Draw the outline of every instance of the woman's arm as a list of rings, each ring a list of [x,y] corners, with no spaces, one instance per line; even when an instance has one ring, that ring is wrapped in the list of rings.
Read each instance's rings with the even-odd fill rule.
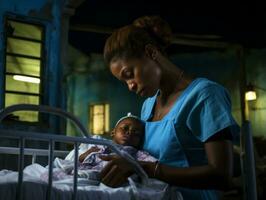
[[[206,153],[208,160],[208,164],[203,166],[198,166],[185,168],[181,168],[171,167],[166,165],[160,164],[157,168],[154,174],[156,164],[148,162],[140,162],[144,169],[147,173],[149,177],[153,178],[157,178],[168,183],[178,186],[183,187],[202,189],[225,189],[230,188],[233,168],[233,159],[232,144],[229,138],[230,133],[229,129],[224,129],[208,140],[204,145]],[[109,186],[113,187],[117,187],[126,181],[128,176],[129,176],[135,172],[128,163],[124,160],[120,158],[113,158],[109,157],[104,160],[110,160],[110,163],[101,171],[102,182]]]
[[[232,172],[232,146],[230,141],[212,141],[205,144],[205,148],[208,155],[208,165],[191,167],[185,168],[179,168],[171,167],[166,165],[160,164],[157,169],[155,178],[157,178],[168,183],[179,186],[184,187],[199,189],[218,189],[222,190],[230,188],[231,184]],[[150,177],[153,177],[155,168],[154,164],[145,164],[151,166],[145,166],[146,170]]]
[[[183,168],[176,168],[161,164],[156,168],[156,173],[154,173],[155,165],[150,163],[143,163],[143,166],[150,177],[154,177],[159,179],[168,183],[179,186],[184,187],[194,188],[201,189],[227,189],[231,187],[231,180],[233,172],[233,150],[230,131],[229,129],[224,129],[211,138],[205,142],[204,146],[208,161],[208,165]]]

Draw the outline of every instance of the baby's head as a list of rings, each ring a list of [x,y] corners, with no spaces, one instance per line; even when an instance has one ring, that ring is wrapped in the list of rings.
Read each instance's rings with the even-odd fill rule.
[[[112,138],[115,143],[128,146],[132,146],[138,149],[142,146],[143,141],[144,137],[144,122],[137,117],[128,112],[128,115],[123,117],[119,119],[111,133]]]

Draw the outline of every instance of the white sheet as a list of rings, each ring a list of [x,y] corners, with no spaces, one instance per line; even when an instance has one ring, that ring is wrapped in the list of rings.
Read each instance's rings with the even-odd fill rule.
[[[131,200],[132,198],[138,200],[164,200],[168,199],[175,200],[181,200],[182,198],[179,193],[172,189],[165,183],[151,179],[150,180],[148,186],[143,186],[139,184],[135,184],[132,179],[129,180],[130,184],[127,186],[116,188],[112,188],[108,187],[101,183],[98,185],[92,185],[89,179],[82,178],[78,178],[78,191],[77,200],[87,200],[91,199],[96,200],[101,199],[120,200]],[[42,174],[48,173],[48,169],[38,164],[34,164],[26,167],[24,170],[23,180],[26,182],[23,185],[24,199],[31,200],[31,199],[46,200],[47,180],[43,178]],[[2,199],[15,200],[16,196],[16,184],[18,177],[18,173],[13,171],[3,170],[0,173],[0,200]],[[62,176],[60,180],[53,181],[52,199],[68,200],[72,198],[73,184],[73,177],[68,175],[66,177]],[[175,191],[170,195],[169,191]]]

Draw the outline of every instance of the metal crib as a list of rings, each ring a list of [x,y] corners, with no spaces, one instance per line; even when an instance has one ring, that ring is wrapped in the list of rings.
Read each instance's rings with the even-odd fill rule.
[[[75,200],[77,196],[77,179],[78,157],[78,152],[79,144],[84,143],[94,144],[105,145],[120,156],[126,159],[130,163],[132,164],[137,174],[140,176],[143,183],[147,182],[148,178],[147,174],[137,162],[129,156],[125,155],[127,152],[121,152],[116,145],[111,141],[91,138],[85,127],[81,123],[75,116],[61,109],[43,105],[22,104],[18,104],[7,107],[0,111],[0,123],[8,115],[13,112],[18,111],[35,111],[53,114],[69,119],[74,123],[76,127],[80,130],[83,137],[74,137],[58,135],[51,134],[33,133],[25,131],[7,130],[0,128],[0,137],[5,138],[14,138],[18,140],[19,144],[19,148],[11,148],[1,147],[1,151],[7,153],[15,153],[19,152],[18,159],[18,178],[17,195],[17,199],[19,200],[23,199],[23,177],[24,159],[24,155],[33,155],[33,163],[36,155],[48,155],[49,175],[48,181],[47,198],[49,200],[51,199],[53,167],[52,166],[54,155],[62,155],[66,152],[55,150],[54,147],[55,142],[66,142],[74,143],[74,156],[75,154],[74,165],[73,190],[72,199]],[[47,150],[25,149],[25,141],[26,139],[47,141],[49,144],[49,148],[47,152]]]

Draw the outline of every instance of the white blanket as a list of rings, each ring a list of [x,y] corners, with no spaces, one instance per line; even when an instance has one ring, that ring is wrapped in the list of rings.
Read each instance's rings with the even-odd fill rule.
[[[95,184],[86,178],[78,178],[78,191],[77,200],[87,200],[91,199],[95,200],[100,199],[128,200],[132,199],[141,200],[160,200],[171,199],[181,200],[182,198],[179,193],[167,184],[150,178],[148,185],[144,186],[136,183],[131,179],[129,179],[129,185],[127,186],[116,188],[111,188],[99,182],[99,185]],[[23,178],[25,182],[23,188],[25,199],[44,200],[46,199],[47,182],[47,177],[42,175],[48,174],[48,169],[38,164],[33,164],[28,166],[24,169]],[[73,184],[73,176],[67,174],[62,170],[55,168],[54,169],[52,199],[68,200],[72,198]],[[0,199],[4,199],[15,200],[16,183],[18,178],[18,173],[13,171],[3,170],[0,173]]]

